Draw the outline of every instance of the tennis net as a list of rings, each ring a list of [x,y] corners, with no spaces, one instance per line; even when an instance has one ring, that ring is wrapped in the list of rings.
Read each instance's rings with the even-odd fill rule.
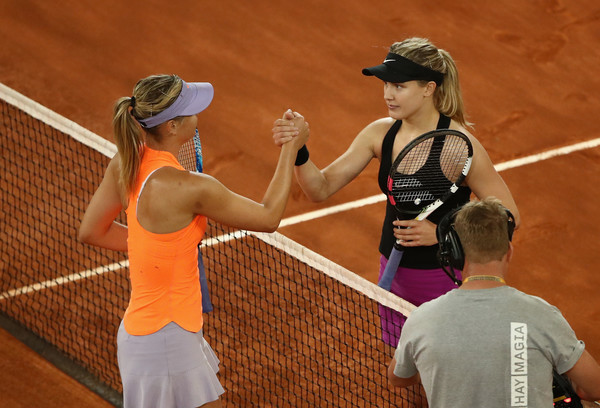
[[[381,340],[379,304],[408,315],[413,306],[278,233],[267,234],[236,231],[211,222],[202,246],[214,311],[205,315],[205,336],[221,360],[220,378],[226,391],[223,398],[227,406],[297,407],[418,407],[427,404],[420,386],[401,391],[389,390],[385,369],[394,350]],[[20,327],[83,370],[90,379],[86,384],[119,407],[121,387],[116,357],[116,332],[129,298],[126,255],[81,244],[76,240],[79,221],[116,148],[109,142],[10,89],[0,83],[0,99],[2,151],[1,201],[3,217],[0,232],[2,247],[0,290],[0,314]]]

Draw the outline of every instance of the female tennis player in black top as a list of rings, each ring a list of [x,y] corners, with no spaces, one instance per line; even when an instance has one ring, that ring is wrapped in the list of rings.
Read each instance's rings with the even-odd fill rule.
[[[309,199],[316,202],[325,200],[357,177],[373,158],[380,160],[379,187],[387,195],[386,180],[393,160],[406,144],[418,136],[433,129],[446,128],[458,130],[468,135],[474,145],[474,156],[471,169],[465,183],[451,200],[438,209],[423,221],[408,220],[398,221],[393,207],[388,203],[380,241],[380,276],[384,269],[395,239],[399,239],[404,247],[404,255],[391,287],[392,292],[417,305],[437,297],[456,287],[441,268],[436,258],[437,242],[435,231],[437,222],[450,210],[469,201],[472,192],[479,199],[492,196],[498,198],[514,214],[518,227],[520,221],[519,212],[509,189],[495,169],[485,149],[469,131],[470,124],[466,121],[456,65],[448,52],[438,48],[425,38],[409,38],[392,45],[383,63],[363,70],[364,75],[376,77],[383,81],[384,98],[389,116],[370,123],[358,134],[348,149],[328,166],[321,170],[310,159],[306,146],[299,150],[295,171],[296,177],[302,189]],[[275,122],[273,133],[275,144],[281,145],[291,140],[295,129],[289,125],[289,120],[300,114],[287,111],[282,118]],[[404,316],[396,315],[392,319],[383,321],[384,339],[387,343],[396,346]]]

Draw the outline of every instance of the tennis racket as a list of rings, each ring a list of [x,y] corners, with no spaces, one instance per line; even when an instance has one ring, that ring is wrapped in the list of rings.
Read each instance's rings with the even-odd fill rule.
[[[203,164],[201,143],[198,130],[196,129],[194,137],[183,144],[178,153],[178,160],[181,165],[188,171],[203,172]]]
[[[455,193],[468,174],[471,165],[473,154],[473,147],[468,137],[459,131],[447,129],[440,129],[423,134],[412,141],[398,154],[391,168],[388,178],[388,199],[399,214],[413,216],[415,220],[424,220]],[[403,248],[400,242],[396,241],[378,285],[389,291],[393,280],[403,255]]]
[[[203,170],[203,164],[201,143],[198,130],[196,129],[194,137],[183,144],[178,153],[178,162],[187,170],[201,173]],[[213,310],[213,306],[211,302],[201,249],[199,244],[198,246],[198,262],[200,282],[202,294],[202,302],[203,312],[210,312]]]

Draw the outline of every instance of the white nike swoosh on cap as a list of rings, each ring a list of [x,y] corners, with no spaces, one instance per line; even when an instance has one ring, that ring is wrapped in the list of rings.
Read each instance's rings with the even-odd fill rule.
[[[382,62],[387,63],[385,62],[397,61],[394,59],[386,59]]]

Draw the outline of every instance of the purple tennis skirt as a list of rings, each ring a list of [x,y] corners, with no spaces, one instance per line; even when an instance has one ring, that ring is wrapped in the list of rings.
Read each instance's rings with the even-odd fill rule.
[[[395,294],[416,306],[420,305],[438,297],[457,287],[454,283],[442,269],[414,269],[399,267],[391,286],[391,292]],[[403,325],[407,317],[396,311],[383,306],[379,305],[379,313],[381,318],[382,334],[382,340],[393,347],[397,347]],[[387,259],[383,254],[380,258],[380,267],[379,278],[380,280],[387,263]],[[461,279],[460,271],[456,271],[457,278]]]
[[[127,334],[122,321],[117,335],[118,353],[118,360],[123,386],[124,408],[147,408],[151,407],[170,408],[194,408],[218,399],[224,390],[218,379],[219,360],[210,346],[203,337],[202,330],[196,333],[185,330],[172,321],[154,334],[138,336]]]

